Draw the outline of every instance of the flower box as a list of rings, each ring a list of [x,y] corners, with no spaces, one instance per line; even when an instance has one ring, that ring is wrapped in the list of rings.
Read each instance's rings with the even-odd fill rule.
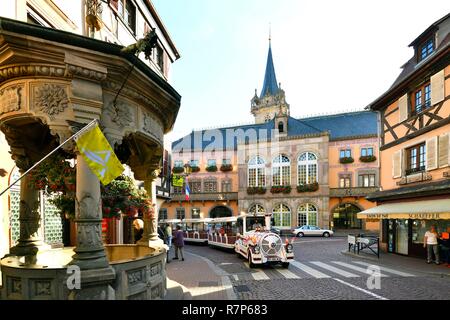
[[[183,173],[184,171],[184,167],[173,167],[172,172],[175,173]]]
[[[207,166],[206,169],[206,171],[211,172],[216,172],[217,170],[217,166]]]
[[[375,156],[371,155],[367,156],[362,156],[358,159],[362,162],[372,162],[376,161],[377,158]]]
[[[347,164],[355,162],[353,161],[355,160],[351,157],[342,157],[344,158],[340,158],[339,160],[341,164]]]
[[[220,171],[224,172],[228,172],[233,170],[233,166],[230,164],[223,164],[222,166],[221,164]]]
[[[291,192],[291,186],[272,186],[270,191],[272,192],[270,193],[282,193],[287,194]]]
[[[249,187],[247,188],[247,192],[249,195],[260,194],[265,194],[266,192],[266,188],[264,187]]]
[[[308,192],[314,192],[318,190],[319,188],[319,184],[317,182],[313,183],[300,185],[297,186],[297,190],[299,193]]]
[[[191,166],[191,169],[193,173],[198,172],[200,171],[200,167],[196,166]]]

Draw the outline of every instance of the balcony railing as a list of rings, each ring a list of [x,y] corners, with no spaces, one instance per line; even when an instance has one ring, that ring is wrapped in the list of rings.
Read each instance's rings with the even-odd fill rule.
[[[330,188],[330,197],[347,197],[351,196],[358,197],[364,197],[370,194],[379,190],[379,187],[355,187],[351,188]]]
[[[217,192],[211,193],[213,192],[209,193],[191,193],[189,197],[191,202],[192,201],[201,201],[205,200],[218,201],[237,200],[238,198],[238,193],[236,192]],[[185,201],[185,195],[184,193],[180,194],[181,193],[175,194],[173,192],[172,197],[172,201]]]

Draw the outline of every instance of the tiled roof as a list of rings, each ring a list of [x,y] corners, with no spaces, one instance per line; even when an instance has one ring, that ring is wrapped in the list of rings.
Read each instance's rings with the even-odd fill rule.
[[[329,132],[331,140],[336,139],[350,138],[360,136],[377,135],[377,113],[370,111],[359,111],[339,114],[322,116],[300,119],[296,119],[292,117],[288,117],[288,132],[287,136],[290,137]],[[182,147],[185,150],[199,150],[201,143],[202,150],[209,149],[223,149],[223,147],[229,150],[236,149],[238,140],[236,136],[240,131],[242,139],[246,141],[253,142],[266,138],[269,138],[275,126],[274,120],[264,123],[222,128],[198,131],[194,131],[182,138],[172,143],[172,151],[180,151]]]
[[[377,121],[377,115],[375,112],[367,111],[360,111],[356,112],[351,112],[333,115],[323,116],[301,119],[302,122],[313,127],[323,131],[330,131],[330,139],[341,139],[347,137],[374,135],[378,134]]]

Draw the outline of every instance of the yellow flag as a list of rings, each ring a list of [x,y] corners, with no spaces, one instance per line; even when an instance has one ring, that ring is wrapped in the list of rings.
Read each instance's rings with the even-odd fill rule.
[[[103,185],[107,185],[124,171],[124,168],[117,157],[97,124],[93,128],[88,130],[76,138],[75,138],[77,146],[87,164],[99,179]]]

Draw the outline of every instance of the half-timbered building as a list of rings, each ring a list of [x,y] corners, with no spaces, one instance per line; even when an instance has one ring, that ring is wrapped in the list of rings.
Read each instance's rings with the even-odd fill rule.
[[[370,195],[368,199],[377,202],[378,206],[358,215],[363,218],[382,218],[382,241],[387,251],[406,255],[425,256],[426,252],[423,247],[424,233],[434,224],[440,232],[450,225],[450,116],[450,49],[450,16],[449,14],[434,23],[415,39],[409,46],[414,49],[414,56],[403,65],[401,73],[389,89],[371,104],[369,108],[380,113],[381,129],[380,157],[381,161],[381,190]]]

